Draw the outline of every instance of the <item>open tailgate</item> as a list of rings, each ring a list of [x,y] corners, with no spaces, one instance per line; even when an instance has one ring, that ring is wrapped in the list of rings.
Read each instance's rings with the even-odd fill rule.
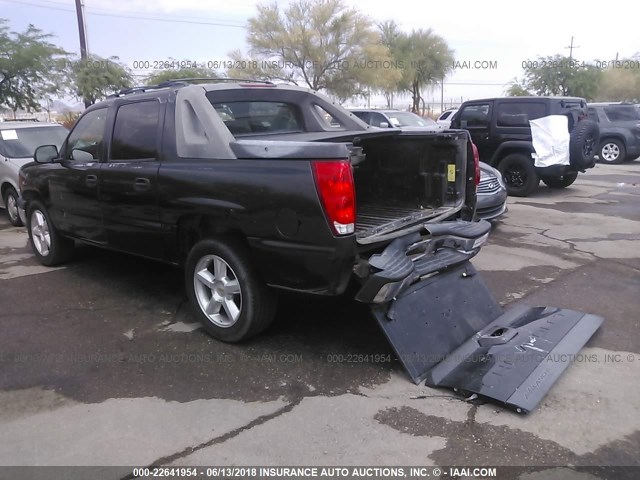
[[[426,379],[426,384],[435,387],[447,387],[481,396],[498,402],[521,413],[530,412],[539,403],[571,361],[600,326],[603,318],[593,315],[559,308],[516,306],[504,312],[494,299],[480,275],[467,259],[460,263],[443,268],[394,293],[393,299],[382,304],[371,304],[371,310],[411,378],[416,384]],[[381,255],[388,265],[398,266],[402,250],[392,246]],[[444,247],[431,254],[443,256]],[[382,269],[375,276],[386,277]]]

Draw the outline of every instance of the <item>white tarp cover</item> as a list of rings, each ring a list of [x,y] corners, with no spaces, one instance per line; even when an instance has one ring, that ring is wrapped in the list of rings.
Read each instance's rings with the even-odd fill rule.
[[[551,115],[534,120],[530,120],[532,136],[532,141],[535,151],[532,155],[536,167],[546,167],[554,165],[569,165],[570,161],[569,153],[570,135],[568,129],[568,118],[563,115]]]

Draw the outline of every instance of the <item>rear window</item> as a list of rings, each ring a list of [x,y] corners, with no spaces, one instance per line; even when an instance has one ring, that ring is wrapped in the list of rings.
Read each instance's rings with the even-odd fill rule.
[[[609,121],[613,122],[620,121],[635,121],[640,120],[640,114],[637,109],[633,106],[629,105],[630,106],[616,106],[604,107],[604,112],[609,120]]]
[[[529,127],[529,121],[545,116],[546,112],[546,108],[544,103],[526,102],[510,102],[508,103],[501,103],[498,105],[497,116],[497,125],[503,126]]]
[[[304,128],[301,113],[296,105],[280,102],[258,101],[241,101],[237,102],[212,103],[214,108],[232,134],[236,136],[260,134],[302,132]]]
[[[33,156],[36,148],[43,145],[56,145],[59,150],[67,135],[68,131],[63,126],[44,126],[42,127],[35,127],[0,130],[0,152],[4,157],[13,158],[28,158]]]

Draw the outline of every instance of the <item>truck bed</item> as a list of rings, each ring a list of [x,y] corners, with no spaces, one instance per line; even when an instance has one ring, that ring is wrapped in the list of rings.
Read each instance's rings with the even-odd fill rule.
[[[408,206],[386,206],[373,203],[367,203],[357,206],[357,213],[356,234],[369,231],[375,228],[400,219],[413,216],[424,212],[424,210]]]

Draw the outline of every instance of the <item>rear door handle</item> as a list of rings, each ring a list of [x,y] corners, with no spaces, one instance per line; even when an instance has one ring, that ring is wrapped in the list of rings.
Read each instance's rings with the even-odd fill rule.
[[[134,190],[139,192],[148,190],[150,187],[151,181],[147,178],[136,178],[134,184]]]
[[[86,175],[85,180],[86,185],[89,187],[96,187],[97,185],[97,176],[92,174],[90,175]]]

